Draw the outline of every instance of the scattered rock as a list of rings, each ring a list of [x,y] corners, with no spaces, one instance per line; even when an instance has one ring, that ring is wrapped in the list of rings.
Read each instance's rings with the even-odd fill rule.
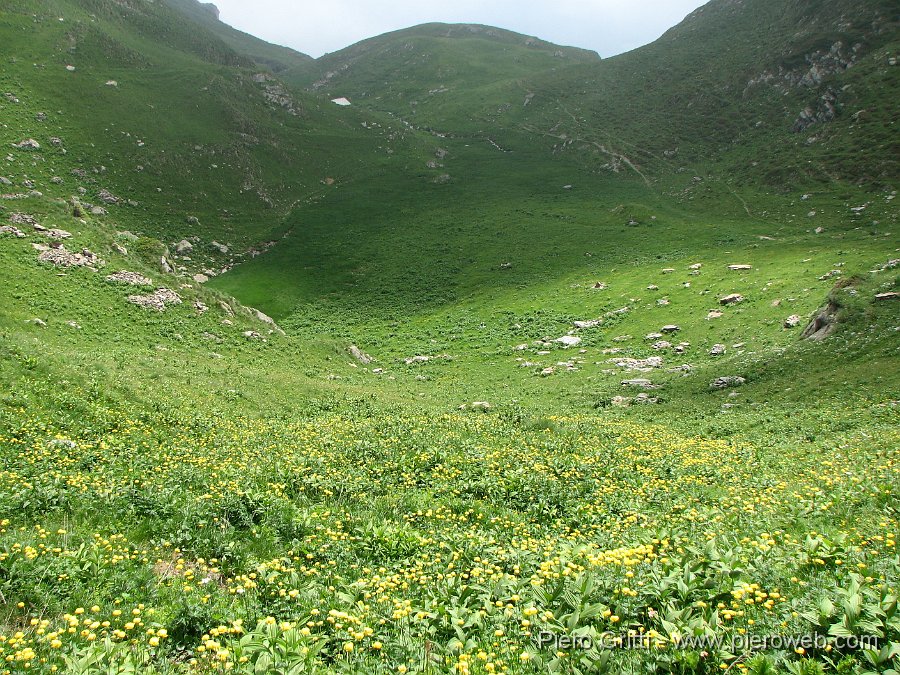
[[[690,271],[691,270],[699,270],[703,267],[702,263],[696,263],[689,266]]]
[[[664,341],[659,341],[655,342],[651,345],[654,350],[662,350],[667,349],[672,347],[672,343],[662,340]]]
[[[900,293],[896,292],[883,292],[875,295],[874,299],[877,301],[895,300],[900,299]]]
[[[798,315],[791,315],[785,320],[783,324],[784,328],[794,328],[800,325],[802,318]]]
[[[580,337],[567,335],[559,338],[554,341],[560,344],[567,348],[577,346],[581,344],[582,340]]]
[[[728,269],[732,271],[748,271],[753,269],[752,265],[742,264],[733,264],[728,266]]]
[[[723,312],[718,310],[711,310],[707,315],[706,319],[709,320],[721,318],[723,316]]]
[[[8,234],[12,235],[17,238],[23,238],[27,235],[16,227],[6,225],[8,226],[0,226],[0,235],[4,234]]]
[[[623,358],[611,359],[610,362],[621,368],[631,371],[644,372],[650,372],[652,369],[661,367],[663,363],[663,357],[649,357],[645,359]]]
[[[193,244],[187,240],[183,239],[175,245],[175,253],[178,255],[183,255],[189,253],[193,251]]]
[[[49,263],[59,267],[65,268],[92,265],[102,263],[96,255],[84,248],[81,253],[68,252],[64,246],[60,246],[55,248],[50,248],[39,255],[38,260],[43,263]]]
[[[47,323],[43,320],[39,318],[34,318],[26,322],[41,327],[46,327]]]
[[[744,301],[744,297],[740,294],[734,293],[721,298],[719,301],[721,305],[730,305],[740,303]]]
[[[490,410],[492,406],[489,402],[481,401],[477,401],[472,403],[472,409],[480,410],[485,411]]]
[[[596,282],[593,286],[592,288],[596,290],[604,290],[608,288],[607,284],[603,282]]]
[[[364,365],[367,365],[373,362],[373,358],[361,350],[355,345],[349,345],[348,350],[351,355],[355,360]]]
[[[616,396],[612,398],[610,402],[613,407],[628,407],[631,405],[658,404],[659,403],[659,399],[646,393],[641,393],[633,397]]]
[[[101,189],[98,193],[98,198],[105,203],[112,204],[116,204],[120,202],[120,199],[109,191],[105,189]]]
[[[212,241],[210,244],[211,247],[217,250],[222,254],[227,254],[229,251],[229,247],[216,241]]]
[[[663,334],[654,332],[655,333],[650,333],[646,335],[645,334],[645,339],[648,340],[658,340],[663,337]]]
[[[710,350],[709,354],[712,356],[719,356],[725,354],[727,349],[725,344],[714,344]]]
[[[103,216],[108,214],[108,211],[104,208],[100,206],[93,206],[90,210],[91,214],[95,216]]]
[[[203,314],[207,312],[209,308],[208,306],[198,299],[195,299],[193,304],[194,308],[199,314]]]
[[[106,277],[106,280],[111,282],[137,286],[152,286],[154,281],[140,274],[124,270],[110,275]]]
[[[834,269],[823,275],[817,278],[821,281],[825,281],[837,277],[841,276],[842,273],[841,270]]]
[[[574,327],[580,329],[589,329],[594,328],[599,326],[603,323],[603,319],[593,319],[595,320],[577,321],[574,322]]]
[[[681,329],[678,325],[666,325],[661,328],[661,332],[665,334],[669,334],[677,332]]]
[[[62,240],[72,238],[73,235],[69,232],[61,229],[54,228],[46,231],[42,233],[49,238],[56,240]]]
[[[261,334],[256,331],[249,330],[242,332],[242,336],[248,339],[261,339]]]
[[[651,291],[655,291],[660,289],[659,288],[657,285],[652,284],[647,286],[647,290]]]
[[[209,277],[202,273],[197,273],[192,276],[193,280],[197,283],[203,284],[209,281]]]
[[[155,309],[158,311],[164,311],[169,304],[182,304],[182,299],[175,291],[162,287],[148,295],[132,295],[127,298],[128,302],[147,308]]]
[[[670,274],[675,272],[677,271],[673,268],[665,268],[661,270],[662,274]]]
[[[25,213],[14,212],[9,215],[9,221],[14,224],[19,225],[29,225],[38,229],[39,223],[35,217]]]
[[[657,306],[668,306],[670,303],[669,299],[665,298],[661,298],[656,301]]]
[[[162,272],[168,274],[172,274],[174,270],[170,264],[165,256],[160,258],[160,268]]]
[[[712,389],[723,389],[740,386],[746,382],[745,378],[738,376],[723,376],[717,378],[711,382],[710,387]]]
[[[36,140],[32,138],[28,138],[17,143],[12,143],[13,147],[23,150],[40,150],[41,146]]]
[[[639,388],[646,389],[654,389],[658,388],[658,385],[654,385],[650,380],[642,378],[631,379],[623,380],[621,383],[622,386]]]
[[[552,367],[547,367],[542,370],[540,374],[542,377],[546,377],[554,374],[556,370]]]
[[[128,252],[126,248],[119,244],[115,243],[112,246],[112,248],[115,252],[121,254],[119,255],[127,256]]]
[[[272,318],[256,308],[248,307],[246,308],[253,317],[257,320],[270,326],[276,331],[284,336],[284,332],[280,329]]]

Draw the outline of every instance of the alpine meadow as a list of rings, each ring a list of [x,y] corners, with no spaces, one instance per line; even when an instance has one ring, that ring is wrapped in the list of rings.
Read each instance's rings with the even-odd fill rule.
[[[900,7],[895,0],[711,0],[648,46],[612,58],[486,25],[431,23],[381,35],[315,59],[223,24],[215,6],[193,0],[1,0],[0,19],[0,673],[145,674],[535,674],[702,673],[822,675],[900,673],[900,209]]]

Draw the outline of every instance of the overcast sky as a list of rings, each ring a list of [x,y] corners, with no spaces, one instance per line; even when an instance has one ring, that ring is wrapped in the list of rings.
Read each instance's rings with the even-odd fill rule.
[[[706,0],[405,0],[262,0],[213,0],[221,12],[221,19],[235,27],[271,42],[288,46],[315,57],[341,49],[363,39],[390,31],[430,22],[475,23],[491,25],[538,37],[558,44],[592,49],[604,57],[615,55],[651,42],[697,7],[704,5]]]

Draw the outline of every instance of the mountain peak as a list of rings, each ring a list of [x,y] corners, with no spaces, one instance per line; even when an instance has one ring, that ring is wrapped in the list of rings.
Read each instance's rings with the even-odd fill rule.
[[[220,20],[220,16],[221,14],[219,8],[213,3],[205,3],[199,2],[200,7],[204,9],[214,16],[216,20]]]

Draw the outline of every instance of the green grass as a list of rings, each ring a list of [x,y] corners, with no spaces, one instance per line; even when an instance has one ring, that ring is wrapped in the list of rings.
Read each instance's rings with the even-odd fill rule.
[[[194,5],[44,0],[9,3],[0,16],[3,58],[0,105],[3,185],[0,226],[19,212],[72,234],[65,247],[96,252],[103,266],[62,270],[37,263],[36,245],[50,240],[24,223],[25,238],[0,234],[0,651],[8,672],[558,673],[890,673],[897,660],[897,434],[900,368],[897,301],[873,298],[898,288],[894,149],[896,73],[884,64],[897,39],[893,23],[867,28],[888,4],[786,3],[760,21],[768,2],[714,3],[650,47],[607,62],[501,31],[475,37],[463,27],[427,26],[377,38],[314,63],[215,25]],[[860,63],[826,83],[870,113],[794,134],[787,128],[806,92],[742,94],[746,75],[796,60],[836,38],[866,42]],[[297,115],[265,100],[259,62],[278,70],[292,61],[305,69],[350,67],[319,93],[289,90]],[[138,289],[111,284],[104,277],[124,269],[144,274],[184,299],[159,313],[126,302]],[[627,638],[630,630],[648,637],[648,649],[557,649],[538,635]],[[813,635],[830,640],[828,649],[730,650],[737,636]],[[838,329],[822,343],[798,339],[806,323],[828,300],[838,306]],[[128,201],[75,217],[72,198],[98,205],[104,188]],[[622,379],[652,379],[654,404],[638,404]],[[657,357],[664,363],[647,373],[625,371],[611,359]],[[847,635],[880,637],[880,652],[835,641]],[[627,155],[638,170],[610,171],[611,153]],[[678,324],[663,350],[644,336]],[[720,375],[745,378],[741,387],[711,389]],[[362,365],[347,352],[353,343],[376,360]],[[246,305],[273,316],[284,334],[257,318]],[[39,140],[39,152],[11,148],[26,137]],[[188,257],[173,248],[184,237],[196,237]],[[554,340],[569,333],[583,341],[567,350]],[[330,104],[331,95],[351,95],[350,109]],[[162,255],[178,266],[175,275],[159,270]],[[203,285],[190,277],[203,270],[218,273]],[[575,330],[574,322],[600,318],[600,326]],[[833,22],[842,12],[850,19],[837,37]],[[719,299],[734,292],[745,301],[725,307]],[[679,639],[725,639],[692,647]]]

